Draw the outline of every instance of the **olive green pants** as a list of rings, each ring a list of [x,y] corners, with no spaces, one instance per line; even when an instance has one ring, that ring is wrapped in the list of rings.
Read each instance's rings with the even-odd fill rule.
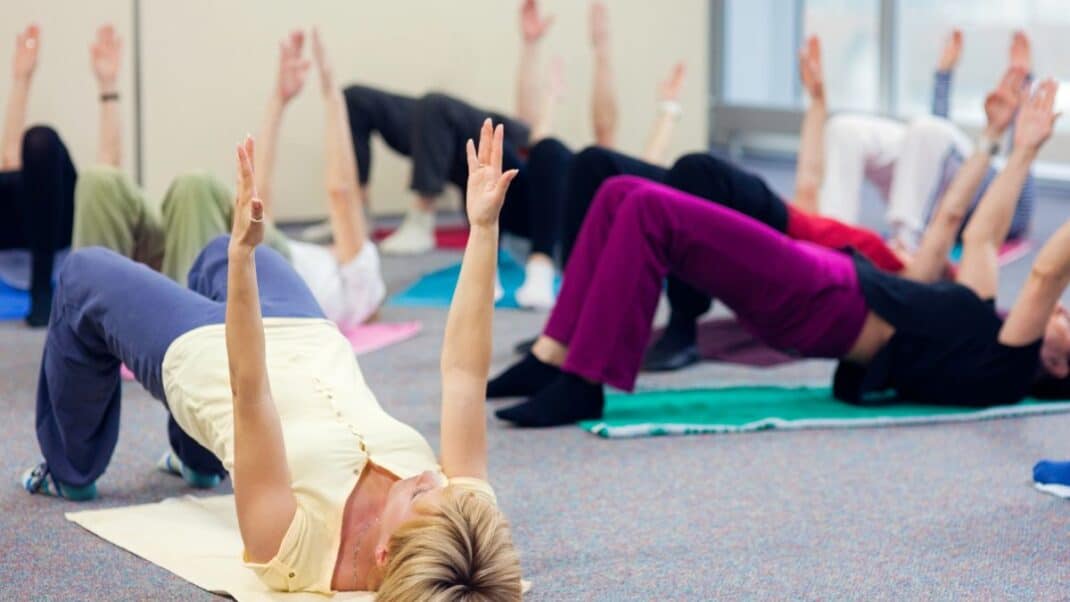
[[[158,209],[148,204],[143,193],[123,172],[109,166],[95,166],[79,173],[76,189],[72,248],[102,246],[149,266],[182,285],[186,286],[188,272],[201,250],[213,239],[231,232],[233,196],[217,178],[204,172],[194,172],[178,176],[173,180]],[[269,226],[264,243],[290,259],[288,240],[276,228]]]

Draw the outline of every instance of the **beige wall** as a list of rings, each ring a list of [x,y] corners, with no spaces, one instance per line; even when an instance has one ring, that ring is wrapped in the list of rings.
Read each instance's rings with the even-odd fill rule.
[[[28,108],[28,125],[43,123],[54,126],[67,144],[77,165],[86,166],[94,161],[97,147],[98,91],[90,68],[89,47],[98,25],[105,22],[113,23],[127,50],[132,46],[132,13],[130,0],[95,0],[88,2],[73,0],[58,0],[46,2],[19,2],[10,0],[4,3],[0,23],[0,101],[6,104],[10,87],[15,35],[31,22],[37,22],[42,29],[41,45]],[[128,52],[124,58],[120,80],[124,153],[123,159],[124,167],[133,170],[133,105],[130,94],[132,78],[131,60]]]
[[[518,54],[517,1],[501,0],[351,2],[320,0],[289,2],[186,0],[182,2],[141,2],[144,182],[150,195],[158,199],[175,173],[205,167],[230,182],[233,177],[232,147],[247,131],[255,134],[274,76],[277,40],[291,27],[319,25],[333,57],[339,82],[357,81],[415,95],[433,88],[455,94],[481,105],[511,113],[515,102],[515,69]],[[690,73],[681,99],[686,109],[673,141],[672,154],[704,147],[706,131],[708,0],[675,0],[671,3],[642,0],[608,0],[621,115],[620,150],[640,153],[656,108],[656,87],[676,59],[687,60]],[[86,48],[96,22],[112,18],[129,41],[130,0],[93,1],[55,0],[48,3],[19,3],[0,26],[0,67],[10,64],[10,40],[18,23],[37,17],[45,28],[44,53],[31,116],[57,123],[81,164],[91,160],[96,137],[96,114]],[[322,114],[319,96],[310,86],[291,106],[283,126],[277,176],[278,215],[285,220],[324,215],[322,184]],[[587,31],[587,3],[581,0],[543,0],[544,11],[558,18],[543,45],[543,59],[560,54],[566,62],[567,96],[559,111],[558,133],[577,148],[591,142],[589,113],[591,62]],[[399,212],[407,203],[408,164],[379,146],[373,171],[373,208],[378,212]]]

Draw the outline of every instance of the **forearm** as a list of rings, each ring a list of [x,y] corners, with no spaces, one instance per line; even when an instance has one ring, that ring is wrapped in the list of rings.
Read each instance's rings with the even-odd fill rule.
[[[517,118],[532,127],[536,126],[539,120],[540,87],[538,78],[539,50],[539,42],[522,42],[517,78]]]
[[[945,118],[949,117],[949,108],[950,92],[953,72],[950,70],[941,70],[938,68],[934,75],[934,84],[931,111],[934,116]]]
[[[972,216],[963,234],[963,244],[1000,246],[1008,234],[1018,200],[1036,153],[1031,149],[1016,148],[1010,155],[1005,166],[992,182],[983,196]]]
[[[329,216],[334,238],[334,254],[341,263],[348,262],[359,254],[367,238],[366,226],[349,121],[342,92],[332,85],[324,91],[325,111],[325,185],[329,200]]]
[[[100,120],[99,143],[97,157],[98,163],[119,168],[121,161],[121,145],[119,99],[115,96],[118,92],[115,82],[103,83],[99,85]]]
[[[258,294],[254,253],[254,249],[242,247],[232,242],[228,259],[228,284],[225,314],[225,335],[232,391],[236,400],[258,400],[268,393],[264,331]]]
[[[988,169],[990,157],[986,149],[978,149],[961,166],[939,202],[936,209],[925,231],[918,251],[905,276],[911,279],[924,282],[936,281],[944,271],[948,255],[956,240],[956,236],[970,208],[970,204]]]
[[[797,161],[795,189],[793,204],[802,211],[816,214],[818,210],[818,195],[824,176],[824,128],[828,113],[825,98],[816,98],[811,101],[804,115],[800,131],[800,142]]]
[[[473,226],[468,239],[457,284],[447,317],[441,362],[442,373],[460,373],[485,379],[488,374],[491,350],[491,333],[494,298],[494,283],[497,264],[499,230],[496,226]]]
[[[678,116],[660,108],[655,120],[641,158],[648,163],[659,165],[664,162],[669,143],[678,120]]]
[[[279,135],[285,104],[278,94],[273,90],[268,102],[258,136],[254,170],[258,193],[264,204],[265,219],[270,220],[273,214],[273,174],[275,166]]]
[[[0,169],[7,170],[16,170],[21,168],[21,141],[26,121],[26,115],[30,86],[30,79],[15,79],[10,90],[5,118],[2,145],[2,156],[0,156]]]
[[[618,117],[618,110],[613,81],[613,70],[608,48],[602,47],[596,47],[594,54],[595,59],[592,101],[592,119],[596,144],[606,148],[613,148],[616,140]]]

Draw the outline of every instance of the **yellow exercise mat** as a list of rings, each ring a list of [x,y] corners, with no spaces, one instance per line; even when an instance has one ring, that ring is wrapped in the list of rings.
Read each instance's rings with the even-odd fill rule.
[[[329,596],[307,593],[283,593],[270,590],[240,561],[243,548],[238,528],[233,495],[226,496],[170,498],[157,503],[106,509],[66,513],[66,518],[111,543],[165,569],[207,591],[232,597],[239,602],[284,601],[288,602],[315,601],[370,601],[376,598],[371,592],[346,592]],[[525,580],[522,588],[526,593],[531,584]]]

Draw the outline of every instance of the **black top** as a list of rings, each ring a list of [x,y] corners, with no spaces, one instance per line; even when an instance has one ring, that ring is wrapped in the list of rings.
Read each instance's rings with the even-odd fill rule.
[[[997,341],[1003,320],[996,311],[994,299],[982,299],[968,287],[952,282],[925,284],[906,280],[880,270],[855,253],[855,266],[868,308],[893,326],[896,333],[866,366],[842,360],[837,367],[833,387],[835,397],[845,402],[863,405],[879,405],[901,401],[943,405],[984,406],[1015,403],[1024,398],[1038,373],[1040,340],[1022,347],[1010,347]]]

